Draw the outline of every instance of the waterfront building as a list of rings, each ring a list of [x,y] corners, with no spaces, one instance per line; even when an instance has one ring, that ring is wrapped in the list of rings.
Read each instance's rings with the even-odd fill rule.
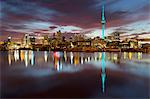
[[[44,45],[49,45],[49,37],[46,35],[45,35],[43,41],[43,45],[46,46]]]
[[[60,30],[56,33],[55,37],[56,39],[62,41],[62,34]]]
[[[91,40],[91,46],[94,48],[105,48],[106,46],[106,42],[102,39],[98,37],[95,37],[95,38]]]
[[[12,37],[9,36],[6,42],[6,49],[8,50],[12,49],[13,44],[12,41]]]
[[[36,39],[34,35],[30,35],[30,42],[32,46],[34,46],[36,41],[35,42]]]
[[[23,38],[23,42],[22,47],[26,48],[30,48],[31,44],[29,34],[25,34],[25,36]]]

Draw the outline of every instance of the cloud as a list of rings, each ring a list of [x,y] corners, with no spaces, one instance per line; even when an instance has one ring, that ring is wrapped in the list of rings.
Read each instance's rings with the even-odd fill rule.
[[[42,33],[44,33],[39,30],[47,30],[45,32],[50,29],[50,31],[48,31],[52,33],[60,29],[64,32],[72,32],[70,33],[76,32],[75,29],[79,32],[91,33],[91,35],[96,35],[92,32],[98,30],[100,33],[101,25],[100,21],[101,19],[101,10],[102,0],[48,0],[0,0],[2,1],[1,8],[1,15],[0,19],[2,24],[1,29],[2,34],[3,36],[6,31],[10,33],[17,31],[15,32],[20,33],[33,33],[37,32]],[[106,30],[111,30],[111,32],[115,31],[115,30],[127,32],[131,32],[140,30],[131,25],[131,28],[124,28],[124,26],[135,23],[136,22],[140,22],[146,20],[146,21],[150,19],[149,12],[148,14],[150,8],[149,6],[150,2],[147,0],[111,0],[107,0],[106,3],[105,8],[106,26]],[[76,28],[80,28],[81,29],[76,29]],[[111,28],[115,28],[115,29],[111,29]]]
[[[52,29],[52,30],[57,28],[57,26],[51,26],[48,28]]]

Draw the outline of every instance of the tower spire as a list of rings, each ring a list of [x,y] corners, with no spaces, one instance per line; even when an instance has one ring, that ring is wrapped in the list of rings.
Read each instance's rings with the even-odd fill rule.
[[[105,0],[103,0],[102,4],[101,17],[102,30],[102,38],[104,41],[105,28],[105,9],[104,6],[105,8],[104,3],[105,5],[104,1]]]

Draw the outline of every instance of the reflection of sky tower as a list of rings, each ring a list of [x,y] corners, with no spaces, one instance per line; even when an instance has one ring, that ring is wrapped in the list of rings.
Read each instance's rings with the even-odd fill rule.
[[[105,14],[104,4],[104,0],[102,1],[102,5],[101,18],[102,30],[102,39],[104,40],[105,27],[105,16],[104,12]]]
[[[105,80],[106,76],[105,69],[105,52],[102,52],[102,65],[101,63],[102,67],[101,77],[102,85],[102,91],[104,94],[105,88]]]

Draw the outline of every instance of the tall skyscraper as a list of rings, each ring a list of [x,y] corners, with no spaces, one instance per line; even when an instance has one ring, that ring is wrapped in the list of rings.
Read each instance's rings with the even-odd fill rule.
[[[102,5],[101,18],[102,30],[102,38],[104,41],[105,31],[105,10],[104,6],[105,4],[104,0],[102,1]]]
[[[28,46],[32,43],[30,43],[30,38],[29,34],[25,34],[25,35],[23,39],[23,47],[28,48],[30,47]]]

